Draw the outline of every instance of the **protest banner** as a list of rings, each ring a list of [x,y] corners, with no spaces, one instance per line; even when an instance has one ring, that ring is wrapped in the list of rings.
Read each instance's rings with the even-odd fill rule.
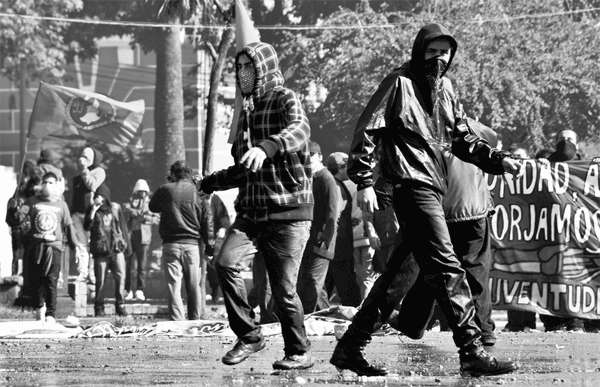
[[[502,176],[490,176],[488,182],[495,204],[491,225],[493,264],[490,280],[492,302],[495,308],[535,311],[544,314],[600,319],[600,159],[592,160],[550,163],[524,159],[524,173],[517,177],[506,174]]]

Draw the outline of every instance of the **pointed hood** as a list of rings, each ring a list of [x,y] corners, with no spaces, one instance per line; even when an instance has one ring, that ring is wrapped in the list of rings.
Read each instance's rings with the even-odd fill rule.
[[[133,192],[142,191],[149,193],[150,193],[150,189],[148,184],[146,180],[144,179],[138,179],[135,184],[133,188]]]
[[[457,48],[457,43],[455,39],[445,27],[436,23],[432,23],[421,28],[418,33],[413,44],[410,62],[410,69],[413,74],[420,78],[423,74],[425,49],[430,42],[437,39],[447,39],[451,45],[451,53],[449,61],[446,68],[447,70],[449,68],[455,55]],[[442,76],[446,73],[444,72]]]
[[[236,62],[240,55],[247,55],[251,60],[254,66],[256,75],[254,90],[251,96],[259,98],[275,88],[283,86],[284,82],[283,75],[279,67],[279,63],[276,51],[270,44],[259,42],[247,44],[236,56]],[[236,76],[236,81],[239,89],[239,77]]]

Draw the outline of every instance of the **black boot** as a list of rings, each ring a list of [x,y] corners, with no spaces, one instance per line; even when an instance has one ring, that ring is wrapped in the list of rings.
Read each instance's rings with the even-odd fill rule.
[[[95,317],[104,317],[105,315],[104,304],[95,304],[94,307],[94,313]]]
[[[125,309],[124,304],[117,304],[119,303],[115,304],[115,313],[119,316],[124,317],[128,315],[128,314]]]
[[[388,374],[386,369],[371,365],[365,358],[363,352],[365,346],[370,341],[368,335],[353,334],[350,328],[340,340],[336,346],[331,358],[330,363],[340,370],[346,369],[354,372],[360,376],[383,376]]]
[[[471,349],[459,351],[460,357],[460,370],[462,376],[471,376],[476,377],[490,375],[498,375],[512,372],[518,368],[512,361],[500,361],[490,354],[479,344],[471,346]]]

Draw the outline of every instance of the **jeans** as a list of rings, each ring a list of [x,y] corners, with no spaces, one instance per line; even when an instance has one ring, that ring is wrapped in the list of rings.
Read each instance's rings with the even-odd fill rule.
[[[200,290],[199,286],[200,276],[200,249],[199,245],[178,243],[167,243],[163,245],[163,254],[162,256],[168,287],[169,298],[168,303],[169,312],[171,320],[185,320],[185,315],[181,293],[182,279],[186,287],[188,318],[190,320],[195,320],[200,319]]]
[[[34,262],[32,263],[34,285],[36,285],[36,307],[41,308],[46,303],[46,316],[50,316],[55,317],[57,301],[57,284],[61,267],[62,250],[50,247],[45,248],[52,249],[51,258],[51,262],[45,262],[46,257],[42,258],[42,262],[38,263]],[[49,267],[46,274],[44,270]]]
[[[403,185],[394,189],[394,206],[399,222],[406,224],[405,241],[397,247],[383,275],[378,278],[372,288],[349,328],[349,334],[355,334],[360,341],[367,341],[381,320],[385,321],[393,308],[394,302],[390,302],[391,293],[389,291],[396,275],[409,265],[407,257],[412,253],[419,267],[421,280],[422,290],[433,294],[453,331],[454,342],[460,348],[468,347],[479,339],[481,332],[475,321],[475,308],[466,275],[453,249],[441,202],[442,194],[424,185]],[[408,293],[418,290],[413,287]]]
[[[248,302],[244,281],[240,273],[247,259],[254,259],[255,251],[260,250],[263,256],[280,322],[284,341],[284,352],[289,355],[306,353],[309,344],[306,335],[302,305],[296,291],[298,271],[309,232],[310,221],[274,221],[254,222],[239,216],[228,231],[216,263],[218,273],[231,328],[242,342],[253,343],[260,341],[262,337],[259,326],[254,322],[254,314]]]
[[[120,305],[124,304],[125,265],[124,253],[116,253],[116,254],[109,256],[94,257],[94,272],[96,280],[95,285],[96,294],[95,301],[95,308],[103,307],[104,303],[103,289],[108,269],[113,273],[115,288],[115,304]]]
[[[74,232],[76,239],[76,243],[85,247],[86,253],[78,256],[77,267],[78,278],[83,281],[94,269],[90,270],[91,266],[95,265],[92,259],[90,259],[89,248],[89,232],[85,230],[83,226],[85,214],[81,213],[74,213],[71,215]],[[71,256],[75,257],[75,250]]]
[[[360,296],[360,301],[362,302],[372,287],[379,274],[375,272],[373,261],[375,250],[369,246],[362,246],[358,247],[355,247],[353,252],[354,264],[354,270]]]
[[[252,265],[253,285],[248,295],[249,304],[254,308],[258,306],[260,310],[260,324],[279,322],[279,319],[277,315],[277,309],[272,294],[269,278],[265,262],[262,254],[256,252]]]
[[[141,235],[139,231],[133,231],[131,239],[132,245],[132,254],[128,257],[125,284],[125,291],[140,290],[144,291],[145,285],[145,279],[146,265],[149,248],[149,245],[141,243]],[[136,284],[134,287],[133,283],[134,274]]]
[[[323,297],[325,282],[329,266],[331,260],[323,257],[306,248],[302,260],[299,271],[297,290],[302,303],[304,313],[309,314],[317,311],[327,306],[322,304],[321,298]],[[308,246],[312,246],[309,242]]]

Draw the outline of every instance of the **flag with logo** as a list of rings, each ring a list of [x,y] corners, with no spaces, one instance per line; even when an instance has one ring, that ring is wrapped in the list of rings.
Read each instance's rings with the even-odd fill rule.
[[[138,138],[138,129],[142,121],[145,108],[144,100],[137,100],[130,102],[123,102],[112,99],[104,95],[87,91],[41,82],[36,97],[29,124],[28,136],[35,138],[54,137],[70,139],[83,139],[108,143],[124,147],[129,145],[134,139]]]

